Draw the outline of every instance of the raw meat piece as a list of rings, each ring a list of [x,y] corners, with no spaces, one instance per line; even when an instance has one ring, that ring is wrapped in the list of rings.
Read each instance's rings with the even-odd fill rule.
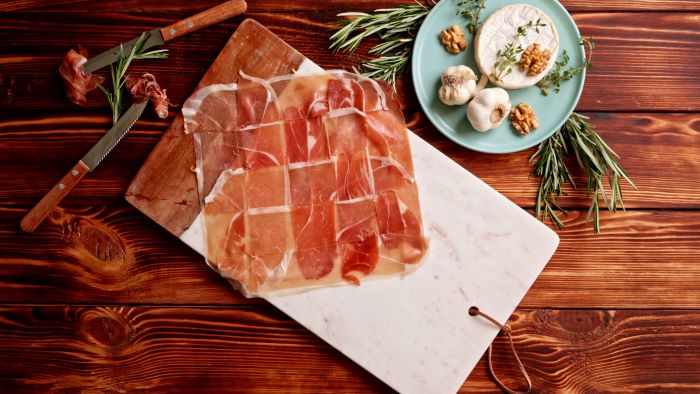
[[[337,228],[336,239],[338,243],[358,242],[374,236],[379,232],[378,227],[374,204],[371,199],[365,199],[354,202],[336,203],[337,213]]]
[[[243,214],[245,207],[245,195],[244,190],[245,172],[225,171],[217,183],[216,189],[204,208],[204,221],[207,244],[207,259],[215,265],[215,269],[227,278],[241,282],[245,281],[247,272],[247,257],[244,252],[243,248],[245,240],[245,223]]]
[[[272,207],[286,206],[289,199],[286,187],[286,172],[284,167],[278,166],[258,169],[250,169],[245,172],[246,176],[244,188],[246,196],[247,208],[250,209]]]
[[[328,275],[332,272],[337,256],[337,247],[334,243],[333,245],[320,245],[305,249],[298,248],[295,253],[297,263],[302,274],[305,279],[319,279]]]
[[[372,187],[372,181],[370,177],[370,169],[366,152],[362,151],[358,151],[349,155],[341,154],[336,157],[336,177],[337,197],[339,201],[351,200],[356,198],[363,197],[373,194]]]
[[[329,108],[331,111],[344,108],[354,108],[355,100],[353,96],[354,91],[349,80],[332,79],[328,81],[328,96]]]
[[[338,116],[326,116],[324,123],[325,128],[328,138],[328,142],[330,153],[334,155],[338,155],[343,154],[348,155],[360,151],[364,151],[367,147],[369,142],[366,131],[366,120],[363,113],[354,111],[350,111]]]
[[[286,140],[284,130],[284,126],[280,124],[270,124],[256,128],[249,128],[241,130],[237,133],[240,140],[240,150],[242,154],[244,166],[250,169],[254,169],[267,167],[284,165],[286,161]]]
[[[275,211],[256,214],[246,214],[246,232],[245,253],[250,257],[250,283],[246,284],[253,292],[262,291],[267,286],[272,285],[283,280],[289,265],[293,248],[293,243],[289,233],[290,221],[290,212],[283,210],[279,212]]]
[[[317,75],[276,77],[266,81],[242,74],[239,82],[203,87],[183,105],[185,130],[194,136],[197,164],[196,171],[203,210],[208,263],[233,282],[236,287],[248,296],[267,296],[344,283],[358,284],[365,278],[401,274],[413,269],[425,254],[427,243],[423,236],[419,203],[406,127],[396,96],[379,83],[351,73],[336,71]]]
[[[315,117],[307,118],[307,128],[308,134],[307,138],[308,150],[308,160],[313,161],[327,159],[331,156],[330,155],[328,144],[328,139],[323,118],[324,117],[319,116]]]
[[[68,98],[73,102],[79,105],[85,105],[86,101],[86,95],[89,91],[93,90],[104,81],[103,77],[93,74],[84,74],[83,69],[83,65],[87,60],[87,51],[81,46],[79,46],[79,53],[72,49],[65,55],[64,59],[59,68],[59,72],[64,82],[66,89]]]
[[[155,112],[159,118],[164,119],[168,116],[168,109],[171,105],[167,95],[167,91],[161,88],[152,74],[148,73],[144,73],[141,77],[137,77],[130,75],[126,77],[126,84],[135,101],[142,101],[147,98],[151,99]]]
[[[285,134],[287,150],[287,162],[292,163],[305,162],[309,160],[309,152],[307,120],[298,107],[289,107],[284,110],[285,126]]]
[[[325,161],[318,161],[308,166],[309,172],[309,185],[312,203],[323,203],[334,200],[336,199],[335,168],[334,163],[329,160]]]
[[[419,214],[418,192],[414,185],[409,185],[401,188],[380,193],[376,195],[374,200],[379,231],[382,244],[386,249],[394,249],[389,253],[393,258],[406,263],[414,263],[419,261],[422,257],[426,248],[425,241],[423,237]]]
[[[378,262],[378,240],[376,234],[365,239],[357,241],[344,243],[340,244],[341,265],[342,277],[347,280],[356,285],[360,285],[360,279],[357,275],[359,272],[363,276],[369,275],[375,268]]]

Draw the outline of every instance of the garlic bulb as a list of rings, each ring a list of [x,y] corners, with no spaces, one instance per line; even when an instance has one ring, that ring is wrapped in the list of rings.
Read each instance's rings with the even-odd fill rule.
[[[507,91],[501,88],[489,88],[480,90],[475,97],[469,104],[467,108],[467,116],[471,124],[476,131],[484,132],[492,129],[498,127],[505,117],[510,113],[511,105]]]
[[[474,72],[469,67],[462,65],[448,67],[441,76],[442,85],[439,90],[439,97],[442,102],[448,105],[463,105],[467,103],[477,91],[477,86],[476,82],[477,78]]]

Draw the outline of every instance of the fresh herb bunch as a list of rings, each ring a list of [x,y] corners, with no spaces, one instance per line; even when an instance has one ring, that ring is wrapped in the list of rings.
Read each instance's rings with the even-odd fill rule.
[[[467,25],[468,29],[472,34],[476,34],[479,26],[480,20],[480,15],[481,11],[485,8],[485,4],[486,0],[458,0],[456,13],[466,18],[471,21]]]
[[[536,160],[531,175],[541,177],[535,210],[535,215],[544,221],[549,218],[557,227],[562,228],[565,224],[558,218],[558,212],[565,212],[556,202],[557,198],[563,194],[562,187],[568,181],[574,189],[576,186],[566,165],[564,157],[574,155],[578,165],[588,177],[586,195],[592,198],[586,221],[588,224],[593,218],[595,234],[600,231],[599,209],[601,199],[609,211],[615,212],[619,206],[624,209],[623,197],[620,182],[622,178],[636,189],[636,187],[620,164],[619,157],[602,139],[596,132],[586,116],[574,112],[560,129],[552,137],[540,144],[538,151],[531,157],[530,161]],[[610,191],[606,193],[606,183]]]
[[[347,18],[340,29],[330,37],[331,44],[329,48],[335,52],[343,51],[351,53],[355,51],[363,40],[371,36],[378,36],[381,41],[367,52],[378,57],[362,62],[356,71],[370,78],[385,80],[395,86],[397,77],[406,69],[411,52],[413,39],[423,20],[430,10],[432,3],[426,4],[418,3],[386,9],[379,9],[370,14],[361,12],[349,12],[338,14],[340,18]]]
[[[518,55],[522,53],[524,49],[521,44],[516,44],[515,40],[514,42],[507,43],[504,49],[498,49],[496,56],[496,62],[493,64],[497,71],[492,76],[498,81],[512,72],[512,66],[519,61]]]
[[[554,88],[554,93],[559,93],[561,82],[569,80],[584,70],[593,66],[592,59],[592,55],[595,48],[595,44],[592,40],[581,37],[580,44],[588,47],[588,55],[583,64],[575,67],[563,68],[568,65],[570,58],[566,50],[563,51],[560,59],[555,64],[554,68],[541,80],[537,84],[541,91],[545,96],[548,95],[550,88]]]
[[[125,82],[126,71],[133,60],[160,58],[166,58],[168,55],[168,49],[161,49],[145,52],[143,46],[146,40],[146,33],[143,33],[138,39],[129,54],[125,55],[123,46],[120,46],[120,51],[116,65],[110,63],[111,78],[113,91],[111,91],[103,85],[98,85],[106,97],[110,105],[113,116],[113,125],[117,122],[120,117],[123,110],[123,89]]]
[[[517,28],[517,32],[518,36],[522,36],[524,37],[529,29],[533,29],[538,33],[540,32],[539,28],[542,27],[546,27],[547,25],[542,23],[540,18],[539,18],[535,21],[531,21],[533,20],[528,21],[528,23]]]

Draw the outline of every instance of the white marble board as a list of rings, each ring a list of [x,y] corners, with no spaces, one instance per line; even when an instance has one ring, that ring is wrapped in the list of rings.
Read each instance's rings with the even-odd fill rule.
[[[425,230],[431,242],[428,256],[421,267],[410,275],[366,281],[359,287],[349,285],[318,289],[295,295],[279,296],[267,300],[271,303],[400,393],[453,393],[458,390],[500,330],[485,320],[468,316],[468,307],[476,306],[502,323],[506,322],[555,251],[559,241],[557,234],[416,135],[410,132],[416,179],[418,183]],[[201,254],[203,242],[197,219],[180,238]],[[320,71],[315,64],[307,60],[299,67],[298,74]]]

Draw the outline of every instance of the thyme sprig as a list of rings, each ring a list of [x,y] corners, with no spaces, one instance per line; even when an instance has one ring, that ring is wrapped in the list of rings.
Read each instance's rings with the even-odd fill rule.
[[[98,86],[105,95],[112,110],[113,124],[117,122],[120,117],[123,110],[123,89],[125,82],[126,71],[133,60],[164,58],[168,56],[168,49],[159,49],[145,52],[143,47],[146,40],[146,33],[143,33],[136,42],[131,51],[125,55],[123,46],[120,46],[120,51],[116,65],[110,64],[112,90],[100,84]]]
[[[581,37],[580,40],[580,45],[585,45],[588,49],[588,55],[582,64],[574,67],[564,68],[568,65],[570,58],[566,50],[563,51],[560,58],[555,64],[552,70],[541,80],[537,84],[544,96],[548,95],[550,88],[554,88],[554,93],[559,93],[561,82],[569,80],[584,70],[593,66],[592,59],[592,55],[595,48],[595,44],[592,40]]]
[[[356,12],[349,12],[338,14],[340,18],[345,18],[340,29],[330,37],[330,49],[336,52],[346,52],[353,53],[364,40],[372,36],[377,36],[381,42],[371,48],[368,52],[377,57],[360,63],[356,71],[370,78],[385,80],[395,85],[397,77],[406,69],[411,52],[413,40],[423,20],[434,3],[417,3],[416,4],[404,5],[395,8],[379,9],[372,13]]]
[[[525,51],[518,38],[526,36],[528,30],[533,29],[539,33],[539,27],[546,27],[539,18],[535,21],[531,20],[517,28],[517,33],[513,41],[507,44],[503,49],[499,49],[496,54],[496,60],[494,64],[496,71],[491,74],[495,80],[499,81],[512,72],[512,66],[519,62],[519,55]]]
[[[519,61],[518,57],[524,50],[521,44],[518,44],[514,41],[507,44],[504,49],[499,49],[496,54],[496,60],[493,66],[496,68],[496,72],[492,73],[493,77],[498,81],[512,72],[512,66]]]
[[[486,0],[458,0],[457,5],[458,6],[456,11],[457,15],[461,15],[470,21],[467,25],[468,29],[472,34],[476,34],[479,26],[480,20],[480,15],[481,11],[485,8],[485,4]]]
[[[541,177],[534,214],[543,221],[549,219],[560,229],[565,226],[558,216],[559,212],[566,212],[557,204],[556,199],[564,194],[562,189],[567,181],[575,188],[575,184],[564,160],[565,156],[574,156],[579,167],[587,176],[586,195],[592,199],[587,216],[586,224],[592,219],[595,233],[600,231],[600,200],[610,212],[616,212],[618,206],[624,210],[623,196],[620,182],[622,178],[636,189],[634,184],[619,162],[619,157],[602,139],[596,132],[593,126],[588,122],[589,118],[573,112],[559,131],[547,140],[540,144],[539,148],[529,161],[536,160],[531,175]],[[606,192],[606,184],[610,190]]]
[[[538,33],[540,32],[539,28],[542,27],[546,27],[547,25],[543,23],[542,23],[540,18],[539,18],[535,21],[530,20],[527,24],[520,26],[517,28],[517,32],[518,36],[522,36],[522,37],[526,36],[527,32],[529,29],[533,29]]]

